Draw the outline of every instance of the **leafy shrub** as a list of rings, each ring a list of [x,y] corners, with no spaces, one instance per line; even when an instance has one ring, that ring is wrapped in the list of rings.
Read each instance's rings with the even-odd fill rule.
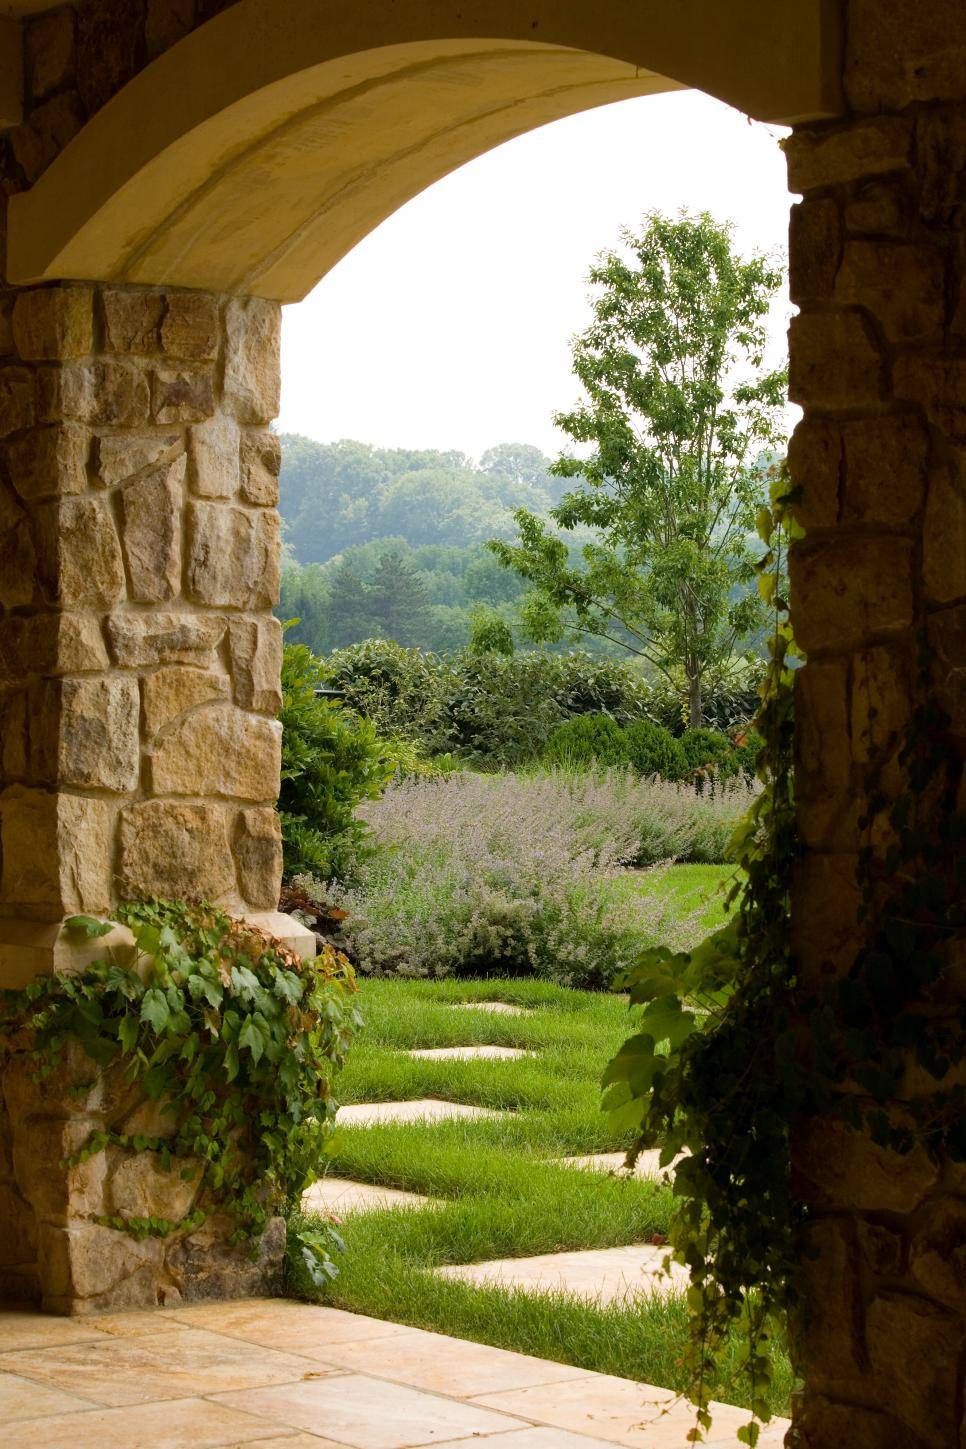
[[[628,725],[624,731],[625,756],[632,767],[639,775],[647,777],[656,776],[664,780],[673,781],[683,780],[688,771],[688,761],[681,742],[673,737],[666,728],[649,720],[637,720]]]
[[[333,652],[325,662],[327,681],[344,692],[345,703],[369,721],[381,735],[402,737],[419,743],[427,754],[445,753],[449,747],[447,723],[445,667],[436,656],[413,648],[405,648],[391,641],[373,639]]]
[[[330,878],[349,878],[366,848],[367,827],[354,814],[361,801],[378,797],[397,767],[391,748],[379,738],[371,722],[315,693],[326,678],[324,667],[304,644],[288,644],[284,647],[282,673],[282,782],[279,806],[282,824],[285,873],[308,870]]]
[[[696,728],[685,731],[680,741],[689,771],[694,771],[718,764],[733,754],[734,747],[730,739],[722,733],[706,728]]]
[[[626,733],[614,719],[604,714],[576,715],[556,727],[550,736],[544,751],[544,761],[551,766],[556,765],[575,770],[584,769],[595,765],[608,766],[628,764]]]
[[[701,928],[658,892],[644,894],[618,889],[613,873],[624,865],[650,865],[675,858],[720,861],[748,792],[704,801],[687,788],[638,779],[628,770],[615,770],[586,775],[555,773],[481,775],[465,773],[443,778],[394,782],[382,798],[361,808],[382,849],[365,863],[359,884],[348,890],[328,890],[326,899],[350,912],[342,927],[347,949],[364,973],[415,976],[535,974],[572,986],[607,987],[645,941],[672,943],[696,940]]]
[[[102,1128],[78,1142],[77,1161],[106,1150],[153,1150],[159,1171],[198,1173],[198,1192],[190,1212],[180,1221],[115,1215],[107,1224],[141,1239],[194,1231],[212,1213],[233,1217],[239,1237],[258,1238],[278,1207],[295,1205],[316,1175],[334,1115],[330,1086],[360,1019],[352,1000],[354,976],[345,957],[326,946],[318,958],[303,962],[267,937],[213,909],[154,902],[121,907],[118,916],[131,927],[136,944],[128,961],[115,951],[76,974],[40,976],[22,992],[6,992],[0,1005],[0,1038],[9,1053],[29,1049],[39,1081],[54,1072],[72,1040],[101,1068],[117,1071],[117,1084],[134,1082],[171,1117],[171,1134],[142,1140]],[[301,1242],[305,1265],[317,1282],[333,1274],[326,1240],[317,1232]],[[69,919],[66,928],[93,940],[111,928],[89,917]]]

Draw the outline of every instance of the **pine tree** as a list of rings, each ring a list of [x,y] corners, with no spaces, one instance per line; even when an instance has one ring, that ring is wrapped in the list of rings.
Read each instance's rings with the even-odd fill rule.
[[[374,633],[408,647],[418,643],[425,626],[428,604],[425,588],[418,571],[402,557],[396,549],[382,554],[367,592],[367,603]]]

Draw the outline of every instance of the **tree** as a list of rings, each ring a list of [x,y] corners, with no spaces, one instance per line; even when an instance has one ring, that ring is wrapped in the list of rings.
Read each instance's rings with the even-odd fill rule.
[[[398,550],[382,553],[367,593],[368,610],[376,633],[403,646],[413,646],[419,639],[426,622],[427,606],[426,592],[417,570],[404,559]]]
[[[783,274],[763,255],[744,261],[733,248],[731,228],[704,213],[671,219],[651,212],[638,232],[621,231],[622,250],[603,252],[592,269],[593,322],[573,343],[573,366],[586,398],[554,420],[587,455],[562,457],[552,467],[557,476],[578,481],[549,514],[565,533],[589,528],[592,537],[572,557],[567,543],[530,510],[516,510],[519,538],[513,545],[492,539],[490,547],[504,565],[528,579],[533,591],[523,615],[531,636],[545,643],[561,636],[567,622],[580,633],[611,639],[647,660],[685,696],[692,727],[702,724],[704,692],[728,677],[761,611],[748,541],[765,489],[754,461],[763,449],[780,446],[786,374],[764,367],[765,317]]]
[[[514,643],[512,631],[509,624],[495,610],[478,608],[471,614],[469,636],[466,647],[468,654],[479,655],[495,653],[508,657],[514,654]]]
[[[331,647],[338,648],[347,646],[376,632],[370,600],[370,589],[356,574],[349,563],[343,560],[336,567],[329,583],[328,632]]]

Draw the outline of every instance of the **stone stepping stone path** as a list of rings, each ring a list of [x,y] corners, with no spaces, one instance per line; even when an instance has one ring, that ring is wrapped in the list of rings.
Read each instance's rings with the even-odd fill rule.
[[[397,1209],[423,1208],[432,1205],[432,1200],[422,1195],[395,1188],[327,1175],[311,1186],[302,1197],[303,1211],[333,1214],[342,1217],[358,1212]]]
[[[648,1179],[659,1180],[681,1159],[679,1154],[666,1169],[660,1167],[660,1149],[644,1150],[639,1156],[633,1170],[629,1172],[626,1166],[626,1154],[622,1152],[593,1154],[555,1159],[557,1165],[626,1178]]]
[[[665,1247],[640,1244],[615,1248],[574,1251],[466,1265],[447,1266],[436,1270],[440,1276],[474,1285],[521,1289],[529,1293],[562,1293],[585,1301],[603,1304],[629,1302],[644,1294],[665,1294],[686,1288],[688,1281],[687,1269],[672,1263],[670,1277],[664,1271]]]
[[[503,1112],[472,1105],[427,1098],[408,1101],[365,1103],[353,1104],[340,1107],[336,1115],[336,1125],[346,1127],[381,1125],[387,1123],[429,1122],[453,1118],[495,1118],[507,1115]]]
[[[530,1014],[529,1010],[514,1004],[500,1001],[488,1001],[452,1003],[450,1009],[459,1010],[480,1010],[500,1014],[522,1016]]]
[[[464,1045],[460,1046],[414,1049],[407,1052],[410,1057],[429,1060],[516,1059],[536,1056],[537,1052],[508,1046],[494,1045]]]

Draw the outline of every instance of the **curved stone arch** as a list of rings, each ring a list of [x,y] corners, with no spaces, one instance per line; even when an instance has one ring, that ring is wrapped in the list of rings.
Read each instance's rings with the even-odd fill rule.
[[[789,121],[837,110],[835,37],[819,0],[733,0],[679,0],[674,6],[625,0],[533,0],[481,0],[458,7],[449,0],[358,0],[338,13],[314,0],[240,0],[153,61],[94,116],[29,191],[11,200],[7,268],[12,283],[68,278],[176,285],[296,301],[367,232],[425,186],[493,146],[549,121],[615,100],[688,86],[700,87],[762,119]]]

